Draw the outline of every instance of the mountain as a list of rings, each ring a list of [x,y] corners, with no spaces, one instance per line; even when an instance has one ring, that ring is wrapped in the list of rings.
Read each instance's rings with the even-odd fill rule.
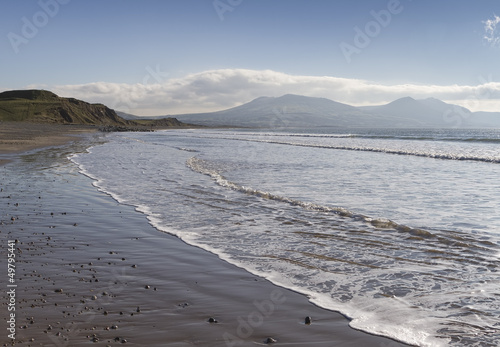
[[[240,106],[216,112],[178,115],[173,118],[165,116],[148,119],[124,113],[118,113],[101,104],[92,104],[72,98],[62,98],[49,91],[41,90],[15,90],[0,93],[0,121],[24,121],[69,124],[81,124],[105,126],[112,130],[140,130],[156,128],[188,126],[186,123],[208,126],[259,127],[263,128],[302,127],[302,128],[327,126],[340,127],[388,127],[393,128],[416,127],[500,127],[500,112],[478,112],[472,113],[468,109],[432,98],[417,100],[410,97],[401,98],[385,105],[360,107],[355,107],[327,99],[288,94],[280,97],[261,97]]]
[[[488,127],[500,128],[500,112],[474,112],[469,119],[465,119],[464,122],[467,126],[471,127],[475,127],[479,128]]]
[[[279,97],[261,97],[243,105],[219,112],[178,115],[174,116],[181,121],[212,126],[261,127],[314,127],[325,126],[348,127],[388,127],[393,128],[416,127],[454,127],[458,126],[479,127],[498,126],[499,120],[494,114],[482,115],[475,115],[467,109],[456,105],[449,104],[434,98],[416,100],[410,97],[405,97],[384,105],[377,106],[355,107],[323,98],[316,98],[289,94]]]
[[[470,118],[472,114],[468,109],[456,105],[448,104],[435,98],[431,98],[420,100],[416,100],[410,97],[405,97],[396,100],[388,104],[379,106],[373,106],[361,107],[359,108],[374,115],[385,116],[390,116],[396,118],[401,126],[437,127],[452,127],[458,119],[463,119]]]
[[[145,117],[138,116],[127,113],[120,111],[116,110],[117,115],[124,119],[129,120],[136,120],[145,119]]]
[[[379,125],[381,120],[387,118],[367,113],[355,107],[337,102],[324,98],[319,98],[288,94],[280,97],[261,97],[243,105],[217,112],[178,115],[174,116],[181,121],[209,126],[263,127],[311,127],[326,126],[349,127],[371,127]]]
[[[121,130],[125,131],[138,130],[149,130],[155,127],[159,128],[177,126],[188,126],[174,118],[164,118],[160,120],[146,120],[139,118],[136,120],[128,120],[121,117],[113,110],[101,104],[92,104],[73,98],[62,98],[49,91],[43,90],[14,90],[0,93],[0,121],[18,121],[69,124],[98,125],[109,131],[114,131]]]
[[[472,112],[466,108],[453,104],[449,104],[434,98],[430,98],[418,100],[409,97],[405,97],[385,105],[378,106],[360,107],[363,111],[378,115],[388,115],[399,118],[401,122],[406,122],[408,127],[411,121],[421,127],[436,127],[447,128],[456,127],[479,128],[500,128],[500,112]]]

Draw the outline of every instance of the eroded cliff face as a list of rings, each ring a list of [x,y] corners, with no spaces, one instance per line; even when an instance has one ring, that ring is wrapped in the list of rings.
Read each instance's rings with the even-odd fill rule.
[[[118,116],[115,111],[101,104],[92,104],[79,100],[71,98],[72,99],[59,98],[62,104],[58,107],[51,110],[56,115],[66,123],[81,124],[108,125],[134,125],[135,123],[124,119]]]
[[[13,121],[26,121],[68,124],[105,125],[133,125],[133,122],[128,121],[118,116],[115,111],[101,104],[92,104],[73,98],[62,98],[49,91],[41,90],[18,90],[0,93],[0,120]]]
[[[121,117],[113,110],[102,104],[91,104],[87,102],[73,98],[63,98],[49,91],[41,90],[14,90],[0,93],[0,122],[5,121],[27,122],[61,124],[73,124],[98,126],[105,131],[151,131],[155,128],[182,127],[190,125],[181,122],[174,118],[169,118],[150,120],[146,119],[128,120]]]

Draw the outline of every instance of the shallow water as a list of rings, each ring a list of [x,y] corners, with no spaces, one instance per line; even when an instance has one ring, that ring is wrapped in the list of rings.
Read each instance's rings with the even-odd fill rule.
[[[496,346],[499,337],[500,317],[499,265],[500,257],[500,182],[500,132],[477,130],[384,130],[343,131],[334,128],[310,131],[267,132],[204,130],[179,130],[151,133],[110,134],[108,143],[89,148],[88,153],[72,156],[84,173],[95,179],[95,185],[121,202],[135,206],[160,230],[177,235],[187,242],[207,249],[225,259],[280,285],[306,294],[318,305],[341,312],[351,319],[351,327],[421,346],[445,345]]]

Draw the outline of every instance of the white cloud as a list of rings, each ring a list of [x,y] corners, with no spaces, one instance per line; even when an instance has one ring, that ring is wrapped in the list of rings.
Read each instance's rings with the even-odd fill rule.
[[[485,21],[483,21],[485,33],[484,37],[485,41],[491,45],[492,47],[496,47],[500,46],[500,27],[497,26],[500,22],[500,16],[493,15],[493,19],[489,19]]]
[[[270,70],[222,69],[206,71],[179,78],[166,79],[154,84],[122,84],[106,82],[99,82],[77,85],[41,86],[28,86],[32,88],[42,88],[50,90],[61,96],[78,98],[90,102],[99,102],[118,110],[144,116],[216,111],[236,106],[262,96],[279,96],[290,93],[316,97],[323,97],[356,106],[388,103],[398,98],[409,96],[418,99],[432,97],[466,106],[473,111],[500,111],[500,83],[479,78],[480,83],[474,86],[454,85],[436,85],[402,84],[388,85],[364,80],[322,76],[305,76],[291,75]]]

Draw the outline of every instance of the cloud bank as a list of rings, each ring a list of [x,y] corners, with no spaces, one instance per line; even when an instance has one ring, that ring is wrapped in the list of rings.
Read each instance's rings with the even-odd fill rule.
[[[102,103],[117,110],[142,116],[163,115],[216,111],[240,105],[262,96],[280,96],[286,94],[296,94],[315,97],[322,97],[356,106],[385,104],[399,98],[408,96],[418,99],[432,97],[469,108],[472,111],[500,111],[500,82],[493,82],[491,78],[478,77],[478,84],[473,86],[461,85],[434,85],[400,84],[388,85],[364,80],[322,76],[305,76],[291,75],[270,70],[220,69],[191,74],[184,77],[167,79],[164,75],[146,76],[142,83],[130,84],[99,82],[76,85],[32,85],[27,88],[42,88],[50,90],[63,97],[73,97],[94,103]]]

